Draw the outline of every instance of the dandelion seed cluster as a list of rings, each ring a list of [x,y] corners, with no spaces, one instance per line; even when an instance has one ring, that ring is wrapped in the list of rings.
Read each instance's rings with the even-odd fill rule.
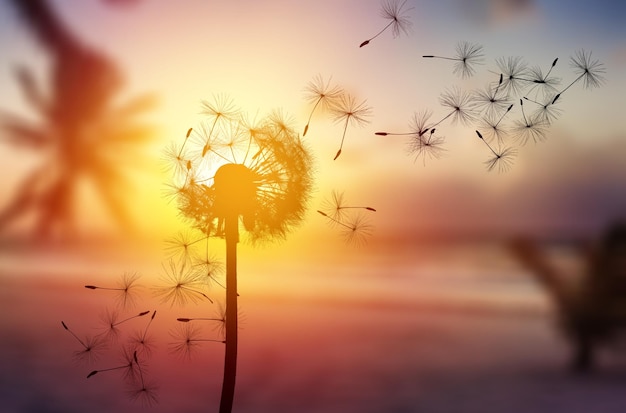
[[[443,153],[444,137],[440,135],[445,123],[458,124],[472,129],[491,154],[484,163],[488,171],[496,170],[500,172],[509,171],[517,154],[517,147],[546,140],[549,127],[562,115],[563,109],[557,105],[561,102],[563,94],[580,81],[585,89],[600,87],[604,82],[605,66],[593,57],[591,53],[581,49],[570,58],[570,65],[574,73],[574,79],[564,88],[555,73],[559,61],[556,57],[546,69],[539,65],[529,66],[521,56],[500,57],[495,60],[495,68],[488,70],[493,80],[477,90],[468,91],[456,86],[443,91],[440,96],[440,105],[445,110],[441,118],[433,120],[431,110],[416,112],[412,118],[407,132],[375,132],[380,136],[409,136],[408,152],[417,159],[421,157],[425,163],[427,158],[439,158]],[[455,56],[423,55],[423,58],[453,61],[453,72],[464,80],[477,74],[477,66],[484,64],[484,54],[482,46],[464,41],[457,43]]]
[[[139,276],[135,274],[124,274],[116,286],[85,285],[85,289],[102,291],[102,293],[112,293],[116,298],[114,307],[106,308],[101,317],[100,329],[97,334],[82,336],[75,332],[65,321],[61,321],[62,326],[80,346],[73,354],[74,361],[81,366],[98,368],[90,371],[85,377],[89,379],[97,375],[102,376],[117,373],[121,378],[126,388],[126,392],[131,399],[145,406],[151,406],[158,402],[158,384],[150,378],[147,369],[147,365],[153,353],[155,343],[150,333],[150,329],[157,312],[148,310],[137,313],[134,309],[136,305],[137,295],[142,288],[138,283]],[[99,377],[90,380],[98,381]],[[139,320],[144,321],[141,325]]]

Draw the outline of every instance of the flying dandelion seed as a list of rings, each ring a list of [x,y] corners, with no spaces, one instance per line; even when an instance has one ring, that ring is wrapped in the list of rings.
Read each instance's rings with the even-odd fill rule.
[[[190,301],[195,304],[204,300],[211,302],[213,301],[204,292],[205,283],[200,279],[185,265],[177,265],[174,261],[170,259],[167,266],[163,264],[164,275],[162,279],[162,286],[155,289],[155,295],[160,298],[163,303],[169,302],[171,306],[182,306]]]
[[[474,109],[482,113],[488,117],[494,117],[509,106],[510,102],[503,86],[504,75],[500,74],[499,82],[495,85],[489,84],[484,88],[475,91],[472,98]]]
[[[501,115],[497,116],[496,115],[488,116],[482,118],[480,123],[480,127],[483,132],[483,134],[487,136],[487,141],[491,142],[496,139],[499,144],[502,144],[506,137],[509,133],[507,129],[502,126],[502,123],[504,119],[514,106],[512,103]]]
[[[570,58],[570,65],[574,70],[578,77],[562,90],[553,98],[552,103],[555,103],[561,95],[575,84],[581,80],[583,80],[583,87],[587,89],[591,89],[599,87],[605,83],[606,79],[604,76],[606,70],[603,63],[596,59],[592,61],[591,53],[582,49]]]
[[[376,212],[375,208],[368,206],[362,206],[346,205],[344,193],[336,190],[332,190],[330,199],[324,200],[323,208],[334,220],[339,221],[343,221],[346,217],[349,211],[356,210],[365,210],[369,211]]]
[[[474,75],[476,70],[474,66],[483,64],[484,58],[483,47],[479,45],[464,41],[457,43],[456,50],[457,54],[453,57],[448,57],[433,55],[423,55],[422,58],[432,58],[455,61],[453,71],[453,73],[458,75],[463,79],[471,77]]]
[[[224,340],[215,339],[202,337],[201,329],[196,324],[184,322],[177,326],[170,334],[174,341],[169,343],[169,349],[171,353],[179,355],[183,359],[190,360],[203,344],[209,342],[224,343]]]
[[[407,35],[411,33],[412,24],[407,13],[414,8],[403,9],[407,1],[408,0],[383,0],[380,14],[382,17],[390,21],[384,28],[372,37],[362,42],[359,46],[360,48],[367,45],[389,28],[391,27],[393,36],[395,39],[402,33]]]
[[[440,104],[443,106],[451,109],[451,111],[439,121],[431,125],[431,129],[439,125],[450,117],[452,118],[452,124],[460,123],[466,126],[470,125],[476,118],[476,113],[473,107],[472,98],[470,93],[457,87],[452,87],[454,88],[444,91],[440,97]]]
[[[517,150],[511,147],[506,147],[501,149],[497,151],[493,149],[491,145],[486,141],[480,132],[476,130],[477,135],[485,144],[489,149],[493,156],[488,159],[485,163],[488,171],[490,172],[497,167],[500,173],[507,172],[512,167],[514,159],[517,154]]]
[[[335,206],[331,208],[328,213],[320,210],[316,211],[321,215],[327,219],[330,225],[340,228],[342,234],[345,240],[349,244],[353,244],[358,246],[364,244],[367,238],[373,232],[373,227],[362,212],[366,211],[371,212],[376,212],[376,209],[371,207],[354,207],[350,208],[343,204],[343,194],[337,197],[340,207]],[[355,214],[346,215],[348,209],[355,211]],[[326,205],[330,205],[327,201]]]
[[[551,96],[553,97],[558,93],[557,87],[560,83],[561,79],[551,75],[552,71],[558,62],[558,58],[555,58],[549,70],[544,75],[542,68],[539,66],[534,66],[528,69],[528,77],[526,80],[532,85],[528,91],[529,95],[534,92],[533,97],[538,98],[540,94],[542,98],[545,99]]]
[[[313,114],[318,107],[322,109],[328,109],[333,106],[335,101],[343,94],[343,89],[338,86],[331,86],[331,77],[325,82],[322,76],[318,74],[313,80],[309,82],[305,90],[305,97],[307,101],[314,105],[309,115],[307,123],[304,128],[303,137],[307,135]]]
[[[154,341],[148,333],[150,327],[156,315],[156,310],[154,310],[151,317],[143,331],[137,331],[131,336],[129,341],[131,345],[135,348],[139,349],[147,355],[151,355],[153,350],[155,346]]]
[[[131,399],[131,400],[140,402],[145,407],[150,407],[158,403],[158,399],[157,394],[158,388],[157,384],[144,378],[144,368],[140,362],[136,350],[133,354],[133,358],[138,372],[139,379],[131,383],[127,393]]]
[[[444,137],[435,135],[436,130],[435,128],[431,128],[428,133],[420,136],[418,135],[413,135],[409,141],[407,151],[409,155],[414,155],[414,162],[421,157],[423,161],[423,165],[426,166],[426,159],[440,159],[446,151],[443,147],[445,141]]]
[[[521,145],[525,145],[528,141],[532,140],[534,142],[546,140],[546,123],[535,115],[531,116],[526,115],[522,99],[520,99],[520,104],[522,112],[522,120],[516,120],[513,130],[514,137]]]
[[[525,97],[522,99],[524,99],[537,105],[538,108],[531,116],[543,122],[547,125],[549,125],[554,121],[561,115],[563,111],[555,105],[556,103],[557,97],[545,99],[544,103]]]
[[[91,378],[97,374],[116,371],[121,371],[124,379],[131,381],[138,379],[138,371],[134,362],[134,355],[135,349],[127,347],[123,347],[120,357],[120,365],[112,367],[101,369],[94,370],[90,372],[87,376],[87,378]]]
[[[114,291],[117,295],[116,300],[120,308],[123,309],[134,308],[139,294],[142,288],[137,282],[140,277],[139,273],[125,272],[122,276],[116,287],[106,287],[91,285],[85,285],[85,288],[93,290],[97,290]]]
[[[365,100],[357,104],[356,99],[352,96],[347,94],[343,94],[336,106],[332,110],[335,116],[335,122],[340,123],[345,122],[343,133],[339,149],[333,160],[336,160],[340,155],[342,151],[345,139],[347,129],[349,124],[356,126],[363,126],[369,122],[368,118],[371,116],[372,108],[367,105]]]
[[[503,57],[496,59],[496,63],[498,67],[499,73],[503,75],[503,91],[506,96],[513,95],[519,96],[528,85],[528,71],[527,66],[522,57],[518,56],[505,58]]]
[[[83,363],[92,364],[99,359],[103,352],[103,351],[107,349],[108,345],[106,341],[103,337],[98,335],[94,336],[88,336],[83,339],[81,339],[69,328],[65,322],[61,321],[63,328],[71,334],[80,344],[83,348],[74,352],[74,360]]]

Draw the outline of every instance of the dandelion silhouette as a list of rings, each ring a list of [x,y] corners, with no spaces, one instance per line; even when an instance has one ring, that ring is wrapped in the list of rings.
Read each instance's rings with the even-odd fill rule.
[[[332,110],[334,114],[336,123],[344,123],[344,128],[340,146],[333,160],[336,160],[342,152],[343,147],[348,126],[350,124],[357,126],[362,126],[370,122],[368,119],[371,115],[372,110],[371,107],[367,106],[365,100],[357,104],[356,99],[351,95],[345,94],[340,97],[339,101],[337,104]]]
[[[401,33],[408,34],[411,32],[412,23],[406,13],[414,8],[403,9],[407,1],[408,0],[383,0],[382,4],[381,13],[380,11],[382,17],[391,21],[385,27],[372,37],[362,42],[359,46],[360,48],[368,44],[389,28],[391,27],[393,36],[394,38],[398,37]]]
[[[313,107],[308,118],[307,124],[304,126],[303,137],[307,134],[313,114],[317,108],[328,109],[334,105],[335,101],[343,94],[343,90],[338,86],[331,86],[331,79],[325,82],[321,75],[316,75],[313,80],[309,82],[305,90],[306,94],[306,100],[313,104]]]
[[[457,43],[456,50],[457,54],[453,57],[448,57],[433,55],[423,55],[422,58],[431,58],[455,61],[454,66],[453,73],[458,75],[464,78],[468,78],[474,75],[476,70],[474,66],[482,64],[484,60],[483,47],[480,45],[464,41]]]
[[[117,287],[106,287],[91,285],[85,285],[85,288],[93,290],[99,290],[112,291],[116,292],[118,305],[123,309],[131,308],[135,308],[138,294],[142,287],[136,283],[140,277],[137,273],[131,273],[127,272],[122,275],[121,279],[118,283]]]
[[[501,115],[494,119],[494,115],[488,116],[483,117],[481,121],[481,129],[486,136],[487,134],[487,140],[490,141],[497,140],[498,144],[502,144],[509,132],[501,126],[504,119],[514,106],[513,104],[510,104],[506,110]]]
[[[497,166],[499,172],[504,172],[508,171],[511,167],[514,159],[517,154],[517,150],[510,147],[506,147],[501,149],[497,151],[493,149],[491,145],[485,140],[480,132],[476,130],[477,135],[485,144],[489,149],[493,156],[484,162],[489,172]]]
[[[302,220],[311,187],[311,158],[306,147],[291,127],[288,118],[280,111],[276,111],[259,122],[251,122],[234,110],[234,105],[223,99],[216,104],[205,104],[209,121],[191,132],[190,153],[197,154],[190,160],[189,167],[178,176],[178,205],[182,215],[192,222],[193,227],[207,236],[224,238],[226,245],[226,278],[225,353],[224,376],[220,406],[220,412],[230,412],[232,408],[236,376],[238,331],[237,284],[237,245],[240,239],[240,229],[244,230],[252,243],[284,238],[289,230]],[[167,278],[169,285],[159,291],[163,300],[183,304],[189,299],[196,301],[207,296],[201,291],[209,274],[177,268],[171,260]],[[198,337],[194,325],[186,323],[188,329],[179,331],[172,349],[190,355],[199,342],[209,340]]]

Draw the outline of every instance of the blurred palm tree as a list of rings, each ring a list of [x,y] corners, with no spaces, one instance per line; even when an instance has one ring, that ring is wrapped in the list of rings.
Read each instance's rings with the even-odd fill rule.
[[[123,83],[122,76],[115,64],[101,53],[84,44],[69,32],[45,0],[10,0],[32,32],[45,49],[50,59],[50,94],[44,94],[32,71],[25,67],[18,67],[14,73],[28,103],[41,119],[37,124],[10,114],[0,112],[0,126],[6,133],[4,139],[15,145],[30,147],[44,155],[44,162],[40,167],[30,172],[4,210],[0,211],[0,232],[27,214],[34,214],[33,235],[43,239],[57,233],[66,237],[75,234],[76,207],[79,202],[78,188],[84,180],[92,185],[116,221],[126,228],[131,226],[127,199],[129,192],[128,172],[137,164],[137,150],[146,144],[152,133],[151,128],[137,121],[137,116],[154,106],[155,96],[143,95],[119,106],[115,101]]]

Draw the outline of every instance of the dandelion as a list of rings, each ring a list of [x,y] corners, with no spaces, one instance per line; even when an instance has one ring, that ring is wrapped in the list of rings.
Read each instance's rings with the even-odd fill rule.
[[[138,273],[125,272],[122,276],[116,287],[105,287],[93,285],[85,285],[85,288],[93,290],[115,291],[117,295],[116,299],[118,304],[121,309],[134,308],[136,304],[137,296],[141,289],[137,282],[140,277]]]
[[[503,91],[506,96],[512,94],[519,95],[528,85],[528,79],[527,64],[524,62],[522,57],[517,56],[506,58],[502,57],[495,60],[499,70],[503,77]]]
[[[545,136],[546,122],[535,115],[531,116],[527,116],[525,113],[522,99],[520,99],[520,103],[522,111],[522,120],[516,120],[513,131],[517,140],[524,146],[531,139],[535,142],[545,140]]]
[[[357,126],[362,126],[370,122],[368,119],[371,115],[372,110],[371,107],[367,106],[365,100],[358,104],[353,96],[349,95],[342,95],[340,100],[334,108],[332,109],[335,116],[335,123],[345,122],[343,133],[339,149],[333,160],[336,160],[341,154],[348,126],[350,124]]]
[[[339,98],[343,93],[342,88],[335,86],[331,86],[331,77],[325,82],[322,76],[318,74],[313,80],[309,82],[305,90],[306,94],[306,100],[313,104],[313,107],[310,113],[307,123],[304,128],[303,136],[306,136],[313,114],[318,107],[318,106],[323,109],[329,109],[333,105],[335,100]]]
[[[591,53],[582,49],[576,53],[576,55],[570,58],[570,65],[575,71],[578,77],[572,81],[569,85],[559,92],[553,99],[552,103],[555,103],[560,96],[572,86],[581,80],[583,81],[583,88],[590,89],[600,87],[606,80],[603,74],[607,72],[603,63],[596,59],[592,60]]]
[[[412,23],[406,13],[414,8],[403,9],[407,1],[408,0],[385,0],[382,2],[381,15],[382,17],[390,21],[384,28],[371,38],[362,42],[359,47],[362,47],[368,44],[380,35],[391,26],[393,37],[396,38],[402,33],[407,35],[411,32]]]
[[[474,75],[475,71],[474,65],[479,65],[483,63],[484,58],[483,47],[479,45],[464,41],[457,43],[456,50],[457,54],[453,57],[448,57],[432,55],[424,55],[423,58],[434,58],[455,61],[453,73],[459,75],[463,78],[468,78]]]
[[[500,173],[508,171],[511,167],[514,159],[517,154],[517,150],[511,147],[507,147],[503,148],[498,151],[494,150],[490,144],[485,140],[480,132],[477,129],[476,131],[477,136],[482,140],[492,153],[493,156],[484,162],[489,172],[493,170],[497,166]]]
[[[162,279],[163,285],[155,290],[156,297],[161,297],[162,303],[170,302],[171,306],[178,305],[182,306],[189,301],[197,303],[203,300],[207,300],[212,303],[213,301],[202,291],[204,284],[199,278],[184,265],[177,266],[174,261],[170,259],[167,266],[163,263],[164,275]]]
[[[237,287],[237,247],[241,229],[246,231],[249,240],[253,243],[281,238],[304,217],[305,205],[311,189],[311,158],[306,147],[281,112],[276,112],[252,125],[245,123],[242,116],[223,118],[228,127],[213,129],[211,124],[201,128],[193,142],[202,159],[192,165],[192,171],[196,174],[197,184],[187,185],[187,189],[179,195],[179,209],[182,215],[191,221],[193,226],[207,236],[224,238],[226,243],[226,293],[225,352],[224,375],[220,411],[231,411],[233,402],[236,372],[238,332]],[[208,297],[200,290],[206,288],[206,277],[200,277],[196,270],[186,271],[171,264],[166,281],[169,285],[159,291],[163,299],[184,304],[188,299],[197,300]],[[190,330],[173,348],[187,355],[199,343]],[[228,134],[240,131],[246,138],[246,145],[231,146],[227,151],[219,149],[232,138]]]
[[[440,101],[441,105],[451,109],[451,112],[449,113],[440,120],[432,125],[431,128],[438,126],[440,124],[452,116],[452,123],[455,124],[459,122],[464,125],[468,125],[475,120],[476,116],[475,112],[472,106],[472,98],[471,94],[456,87],[454,87],[445,91],[440,97]]]

